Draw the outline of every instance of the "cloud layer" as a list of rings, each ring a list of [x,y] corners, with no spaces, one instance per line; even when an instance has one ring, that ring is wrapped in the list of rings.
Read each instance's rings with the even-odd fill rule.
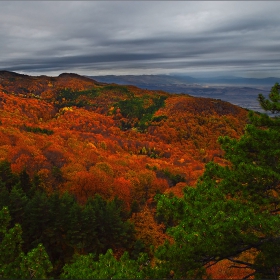
[[[64,72],[74,72],[91,75],[106,74],[154,74],[183,73],[197,75],[234,75],[248,77],[257,77],[280,76],[280,2],[258,1],[245,2],[241,1],[232,2],[192,1],[81,1],[2,1],[0,12],[0,69],[32,74],[47,74],[54,75]]]

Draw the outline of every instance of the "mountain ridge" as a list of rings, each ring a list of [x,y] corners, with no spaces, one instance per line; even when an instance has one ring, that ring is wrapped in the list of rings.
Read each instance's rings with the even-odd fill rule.
[[[126,75],[121,76],[111,75],[105,76],[89,76],[97,81],[111,83],[109,82],[125,85],[134,85],[143,89],[156,90],[164,90],[171,93],[181,93],[199,97],[207,97],[224,100],[247,109],[264,112],[257,101],[257,95],[261,92],[264,96],[268,96],[271,87],[274,83],[279,81],[280,79],[275,78],[251,79],[231,77],[227,77],[227,79],[216,78],[208,79],[199,79],[188,76],[186,77],[182,76],[160,75]]]
[[[184,75],[172,75],[162,74],[160,75],[157,74],[153,75],[110,75],[88,76],[88,77],[110,81],[110,80],[114,79],[122,82],[129,81],[129,79],[137,81],[138,80],[143,80],[149,81],[153,80],[156,82],[161,79],[169,82],[172,80],[176,82],[192,83],[201,84],[232,85],[238,86],[239,85],[249,85],[254,86],[258,85],[265,86],[271,86],[276,82],[280,80],[280,78],[275,77],[257,78],[248,78],[232,76],[227,76],[205,77],[195,77]]]

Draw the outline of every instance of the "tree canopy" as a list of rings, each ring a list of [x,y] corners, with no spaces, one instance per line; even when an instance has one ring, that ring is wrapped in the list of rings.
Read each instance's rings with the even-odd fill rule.
[[[264,109],[270,111],[272,115],[250,112],[248,118],[246,110],[226,102],[210,99],[141,90],[131,86],[105,85],[82,79],[75,79],[64,77],[57,78],[39,78],[30,82],[25,81],[24,91],[20,91],[23,81],[1,80],[0,133],[0,277],[9,278],[59,278],[205,278],[218,271],[213,277],[228,278],[229,274],[221,274],[219,266],[228,272],[230,266],[237,270],[233,277],[279,278],[280,272],[279,170],[280,142],[280,106],[279,83],[272,87],[269,98],[259,95],[258,100]]]
[[[18,223],[13,227],[9,229],[9,225],[11,220],[11,217],[7,208],[8,207],[4,207],[0,212],[0,252],[1,250],[0,259],[0,278],[38,278],[43,279],[47,277],[47,273],[51,271],[53,268],[43,245],[41,243],[35,248],[31,250],[26,254],[23,252],[22,247],[23,240],[22,239],[22,231],[21,227]]]
[[[203,175],[199,180],[196,187],[185,188],[183,198],[161,195],[158,199],[158,204],[157,208],[158,214],[168,227],[168,232],[174,238],[175,242],[166,242],[164,246],[160,247],[156,256],[164,261],[164,265],[175,271],[175,277],[201,277],[205,272],[205,268],[225,259],[230,260],[235,266],[243,268],[251,268],[250,272],[247,276],[252,275],[256,277],[278,279],[280,272],[280,209],[279,205],[280,177],[280,118],[276,116],[272,118],[265,114],[256,114],[250,111],[249,118],[249,123],[246,127],[244,135],[238,140],[220,136],[219,141],[225,153],[227,164],[221,165],[213,162],[209,162]],[[280,101],[279,86],[277,83],[272,89],[268,100],[260,94],[259,99],[263,109],[276,113],[280,112],[279,99]]]

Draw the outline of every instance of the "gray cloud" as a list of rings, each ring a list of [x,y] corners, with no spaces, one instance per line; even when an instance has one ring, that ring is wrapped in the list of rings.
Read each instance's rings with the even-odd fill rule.
[[[58,74],[62,72],[77,72],[81,74],[95,75],[100,74],[128,74],[193,73],[232,74],[240,76],[280,76],[279,58],[280,54],[280,21],[279,14],[280,2],[259,1],[253,2],[217,2],[207,1],[203,2],[183,1],[177,2],[151,1],[11,1],[2,1],[0,12],[0,68],[23,73]]]

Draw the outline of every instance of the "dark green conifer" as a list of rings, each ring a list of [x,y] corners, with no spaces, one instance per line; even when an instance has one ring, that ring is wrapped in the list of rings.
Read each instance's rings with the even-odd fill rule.
[[[5,184],[9,192],[11,190],[13,186],[17,184],[19,181],[19,177],[15,174],[12,172],[11,168],[11,164],[7,161],[1,161],[0,164],[0,178]]]
[[[174,237],[175,243],[167,243],[157,251],[157,255],[169,269],[174,271],[176,277],[201,277],[205,272],[204,268],[211,263],[225,259],[229,259],[239,265],[240,261],[247,267],[253,269],[256,277],[278,279],[280,272],[280,156],[280,124],[279,117],[271,118],[264,114],[259,116],[251,112],[249,116],[250,123],[246,127],[244,135],[239,140],[226,137],[220,137],[219,141],[225,153],[225,157],[229,162],[225,167],[210,161],[206,166],[206,170],[195,188],[191,187],[186,188],[183,198],[170,197],[166,195],[160,196],[158,200],[158,213],[173,226],[167,230]],[[279,88],[277,84],[272,89],[269,102],[264,98],[259,99],[264,109],[279,113]],[[242,253],[251,251],[255,251],[255,260],[249,261],[242,259]]]
[[[52,265],[45,250],[44,246],[40,244],[35,248],[31,250],[26,254],[23,252],[22,247],[23,240],[22,239],[22,230],[20,225],[16,224],[11,229],[9,226],[11,219],[8,208],[4,207],[0,212],[0,272],[1,278],[8,279],[15,279],[24,278],[22,279],[33,278],[40,279],[47,278],[48,273],[52,271]]]
[[[32,186],[31,182],[30,177],[26,171],[26,169],[25,169],[21,171],[19,175],[19,182],[22,189],[26,194],[29,194],[30,190],[31,190]]]
[[[12,220],[13,224],[17,224],[15,223],[21,224],[23,223],[25,208],[26,205],[28,201],[28,198],[26,194],[22,189],[18,183],[17,185],[13,186],[8,198],[9,202],[9,206],[11,217],[12,215]]]

